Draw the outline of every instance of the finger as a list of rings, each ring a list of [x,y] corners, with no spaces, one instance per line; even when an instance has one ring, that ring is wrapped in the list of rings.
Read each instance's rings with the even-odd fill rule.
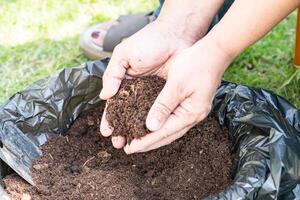
[[[193,127],[194,126],[189,126],[180,131],[166,138],[162,139],[162,140],[157,142],[150,146],[146,149],[142,150],[138,152],[135,153],[138,153],[145,152],[153,150],[159,148],[163,146],[165,146],[182,137],[187,131]]]
[[[103,77],[103,87],[100,93],[100,98],[106,101],[109,97],[110,98],[116,94],[119,89],[121,83],[125,76],[127,68],[129,66],[127,61],[124,55],[120,49],[120,47],[113,52],[113,54],[109,63],[106,70],[105,71]]]
[[[116,136],[112,137],[112,143],[115,148],[120,149],[124,147],[126,143],[126,139],[124,137],[120,136]]]
[[[109,137],[113,132],[113,129],[109,124],[106,118],[106,114],[107,104],[106,106],[103,113],[101,120],[100,126],[100,130],[101,134],[105,137]]]
[[[180,103],[180,94],[178,93],[176,85],[169,81],[168,80],[166,84],[156,99],[149,112],[146,119],[146,124],[147,128],[151,131],[155,131],[159,130],[166,121],[170,115],[174,110]]]
[[[123,150],[128,154],[139,152],[147,149],[156,143],[170,137],[172,135],[187,128],[188,124],[185,119],[182,119],[178,116],[174,114],[171,114],[164,125],[157,131],[151,133],[139,139],[133,139],[129,146],[128,143]]]
[[[162,127],[157,131],[151,133],[147,135],[140,139],[134,139],[130,145],[126,145],[124,149],[127,154],[143,151],[149,149],[153,145],[167,138],[176,138],[176,136],[172,137],[171,136],[181,131],[185,133],[184,130],[190,128],[197,123],[202,120],[206,117],[210,109],[210,104],[205,104],[192,97],[184,100],[174,111],[170,116]],[[167,141],[164,142],[167,143]]]

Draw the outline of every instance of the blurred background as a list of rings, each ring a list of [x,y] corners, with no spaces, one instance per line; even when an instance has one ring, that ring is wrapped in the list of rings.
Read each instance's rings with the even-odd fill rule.
[[[79,35],[89,26],[97,23],[115,19],[121,14],[133,13],[153,10],[159,3],[155,0],[62,0],[0,0],[0,104],[4,103],[11,95],[37,80],[54,74],[67,67],[77,66],[88,61],[79,49]],[[284,20],[270,33],[266,37],[250,48],[237,58],[226,73],[224,79],[229,81],[256,87],[260,87],[271,90],[276,93],[283,96],[299,108],[300,106],[300,70],[296,70],[293,66],[293,58],[296,22],[296,13],[294,12]]]

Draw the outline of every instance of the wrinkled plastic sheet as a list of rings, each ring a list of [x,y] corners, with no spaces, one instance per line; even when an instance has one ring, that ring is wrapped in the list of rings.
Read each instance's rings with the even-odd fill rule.
[[[221,125],[228,127],[233,149],[236,155],[236,161],[234,167],[234,179],[231,185],[223,192],[213,197],[207,197],[206,200],[227,199],[225,200],[254,199],[264,200],[275,199],[289,200],[294,199],[300,199],[300,112],[283,98],[263,89],[256,89],[223,81],[216,94],[210,115],[216,117]],[[88,62],[83,68],[69,68],[62,71],[57,76],[39,81],[11,97],[0,109],[0,158],[11,168],[28,182],[34,184],[31,176],[30,167],[33,160],[39,158],[42,154],[40,147],[52,136],[64,134],[82,111],[101,104],[98,95],[102,86],[102,75],[109,60]],[[4,190],[0,186],[0,199],[8,198]],[[4,166],[1,170],[1,177],[5,176]]]

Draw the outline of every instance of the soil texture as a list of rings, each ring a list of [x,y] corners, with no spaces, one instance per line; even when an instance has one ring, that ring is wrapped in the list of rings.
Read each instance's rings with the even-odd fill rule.
[[[149,133],[149,130],[147,129],[145,124],[147,115],[152,105],[165,84],[165,80],[157,76],[146,76],[141,78],[131,79],[125,79],[122,83],[118,92],[115,96],[108,100],[107,105],[107,111],[106,118],[111,126],[114,130],[113,135],[116,136],[120,135],[126,137],[128,144],[135,138],[139,138]]]
[[[222,129],[214,118],[208,118],[195,126],[181,138],[167,146],[145,153],[127,155],[121,150],[114,149],[111,144],[110,139],[102,137],[99,130],[100,121],[104,106],[104,102],[98,107],[82,113],[64,136],[50,138],[46,144],[42,146],[43,157],[34,161],[32,167],[32,175],[36,186],[31,186],[26,183],[17,175],[9,175],[4,180],[7,192],[11,195],[13,200],[81,200],[85,199],[106,200],[173,200],[200,199],[217,193],[225,189],[231,182],[231,172],[234,156],[231,151],[227,129]],[[148,133],[144,123],[147,113],[160,90],[164,86],[164,81],[157,77],[147,77],[140,80],[131,79],[122,83],[122,87],[116,98],[107,103],[108,119],[112,124],[117,135],[128,133],[127,139],[138,138]]]

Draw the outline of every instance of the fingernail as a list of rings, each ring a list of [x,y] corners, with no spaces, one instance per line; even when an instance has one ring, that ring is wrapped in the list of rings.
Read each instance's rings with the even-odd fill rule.
[[[102,89],[99,96],[102,100],[103,98],[103,89]]]
[[[129,155],[130,154],[134,153],[134,151],[133,153],[128,145],[127,144],[124,148],[125,153]]]
[[[119,137],[112,137],[112,141],[115,143],[117,143],[119,139],[117,138]]]
[[[112,143],[114,147],[118,149],[122,148],[122,144],[120,144],[120,139],[117,137],[112,137]]]
[[[111,136],[111,135],[113,131],[106,128],[102,128],[102,130],[100,127],[100,131],[101,133],[104,137],[108,137]]]
[[[105,132],[109,135],[113,134],[112,133],[112,128],[110,127],[105,127]]]
[[[147,124],[149,129],[152,131],[158,130],[160,127],[160,122],[155,118],[151,118],[149,119]]]

